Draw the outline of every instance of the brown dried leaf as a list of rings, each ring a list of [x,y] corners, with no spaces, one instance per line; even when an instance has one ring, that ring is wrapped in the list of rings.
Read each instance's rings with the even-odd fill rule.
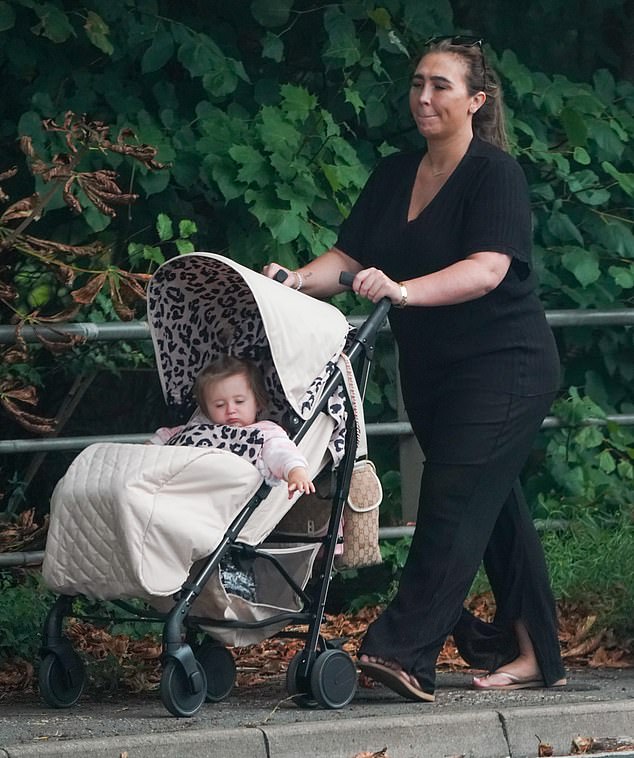
[[[8,399],[6,395],[0,394],[0,404],[13,419],[24,428],[38,434],[45,434],[54,432],[56,428],[56,420],[53,418],[49,418],[24,411],[15,403],[12,400]]]
[[[106,192],[99,189],[94,189],[93,193],[105,202],[121,205],[127,205],[131,204],[137,200],[139,196],[138,194],[130,193],[121,193],[123,192],[116,193]]]
[[[135,311],[127,306],[119,300],[113,299],[113,307],[115,311],[119,317],[122,321],[129,321],[134,319],[135,315]]]
[[[69,178],[64,187],[62,195],[65,204],[70,208],[72,212],[78,215],[82,213],[82,207],[78,199],[72,194],[71,189],[76,177],[74,177]]]
[[[149,281],[151,275],[135,275],[123,271],[119,271],[120,277],[119,285],[121,290],[122,297],[126,303],[131,303],[138,299],[145,300],[146,296],[146,292],[145,288],[141,282],[145,284]]]
[[[87,197],[94,206],[103,214],[112,217],[116,216],[115,210],[105,203],[98,194],[88,187],[84,186],[83,188]]]
[[[25,218],[34,213],[39,213],[41,209],[40,204],[40,197],[37,192],[31,196],[17,201],[6,209],[0,218],[0,223],[6,223],[10,221]]]
[[[75,269],[62,263],[56,263],[54,273],[57,280],[67,287],[71,287],[73,284],[75,279],[76,273]]]
[[[1,353],[2,359],[2,363],[6,365],[10,365],[18,363],[25,363],[28,355],[28,350],[25,343],[22,344],[14,345],[8,348]]]
[[[0,387],[0,391],[4,396],[32,406],[36,405],[38,401],[37,390],[32,386],[15,386],[11,388]]]
[[[31,254],[42,255],[49,257],[59,254],[75,257],[91,257],[103,254],[106,248],[102,243],[97,242],[86,245],[79,246],[66,244],[49,240],[45,240],[27,235],[19,238],[23,247],[28,246],[28,250]],[[50,261],[54,265],[61,265],[56,261]]]
[[[34,158],[30,165],[31,172],[35,175],[41,175],[45,173],[48,169],[47,164],[38,158]]]
[[[580,656],[585,656],[595,651],[599,646],[602,640],[603,632],[599,632],[599,633],[566,650],[564,650],[562,654],[564,658],[570,658]]]
[[[54,354],[61,354],[67,352],[77,346],[85,343],[86,337],[82,335],[57,332],[58,336],[54,338],[45,337],[40,333],[36,331],[35,334],[40,343],[50,352]]]
[[[129,297],[130,289],[125,287],[124,281],[112,272],[109,277],[109,282],[110,294],[114,309],[121,319],[125,321],[133,319],[135,314],[134,310],[127,305],[124,296]]]
[[[119,195],[122,191],[116,182],[118,176],[116,172],[112,170],[102,169],[89,173],[83,173],[81,176],[83,181],[94,184],[97,187],[106,192],[111,192]]]
[[[165,168],[167,164],[164,164],[154,160],[158,150],[152,146],[146,144],[132,145],[125,143],[109,144],[108,149],[116,153],[124,155],[137,160],[151,170],[159,170]]]
[[[76,305],[68,308],[55,314],[44,316],[38,314],[37,320],[37,324],[46,324],[63,323],[71,320],[76,316],[80,309],[80,305]]]
[[[83,287],[70,293],[75,302],[85,305],[92,303],[104,285],[108,275],[107,272],[100,272],[92,277]]]
[[[0,688],[25,689],[32,684],[34,677],[34,668],[31,663],[22,659],[15,659],[11,661],[4,661],[0,667]]]
[[[18,169],[14,166],[6,170],[0,174],[0,182],[1,182],[14,177],[18,173]]]
[[[60,153],[54,155],[51,159],[51,161],[55,166],[67,168],[73,166],[75,162],[73,158],[64,153]]]
[[[33,148],[32,139],[30,136],[24,135],[20,137],[19,144],[21,150],[27,157],[31,158],[35,158],[35,152]]]
[[[15,301],[18,297],[17,290],[9,284],[5,282],[0,281],[0,300],[4,300],[6,302],[11,302]]]

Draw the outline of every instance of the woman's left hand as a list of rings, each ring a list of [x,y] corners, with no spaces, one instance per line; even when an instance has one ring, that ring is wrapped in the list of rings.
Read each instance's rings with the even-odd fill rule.
[[[391,279],[381,270],[374,268],[368,268],[362,270],[356,274],[353,284],[353,289],[357,294],[370,300],[371,302],[376,303],[383,298],[386,297],[395,305],[399,304],[402,298],[400,285]]]

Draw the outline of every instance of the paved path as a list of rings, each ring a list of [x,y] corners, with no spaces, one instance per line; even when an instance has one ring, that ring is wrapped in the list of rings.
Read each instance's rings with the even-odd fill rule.
[[[634,669],[593,671],[586,669],[571,672],[566,689],[479,693],[468,688],[469,677],[464,673],[441,674],[435,704],[409,703],[383,688],[360,689],[351,705],[339,711],[299,709],[287,698],[282,677],[264,685],[236,690],[221,704],[205,704],[193,719],[178,719],[167,714],[157,693],[84,698],[71,710],[55,710],[41,704],[36,694],[0,698],[0,758],[119,758],[127,753],[127,758],[349,758],[362,751],[378,751],[387,746],[388,758],[536,758],[538,738],[553,745],[555,756],[568,755],[572,739],[577,736],[601,737],[634,736]],[[633,751],[617,753],[622,758],[634,758]]]

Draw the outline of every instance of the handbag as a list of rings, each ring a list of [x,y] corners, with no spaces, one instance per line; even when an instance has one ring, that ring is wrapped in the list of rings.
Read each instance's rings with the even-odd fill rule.
[[[349,491],[343,514],[343,552],[335,558],[335,566],[339,569],[349,569],[381,564],[382,560],[379,544],[379,508],[383,495],[382,487],[374,463],[365,456],[356,460],[351,477]],[[361,448],[361,435],[356,397],[357,388],[350,363],[346,356],[342,356],[346,366],[350,388],[350,398],[354,414],[357,437],[357,447]]]
[[[339,569],[349,569],[381,564],[382,560],[379,545],[379,506],[382,500],[382,487],[373,462],[366,458],[356,461],[351,478],[348,497],[344,507],[343,522],[343,553],[335,557],[335,566]]]

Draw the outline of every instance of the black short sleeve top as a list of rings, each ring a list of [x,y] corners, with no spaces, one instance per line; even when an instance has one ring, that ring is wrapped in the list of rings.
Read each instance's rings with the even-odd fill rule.
[[[342,224],[336,246],[365,267],[378,267],[391,278],[399,282],[432,273],[477,252],[490,251],[508,254],[514,260],[505,278],[495,290],[476,300],[450,306],[391,309],[390,322],[400,349],[401,372],[404,394],[423,381],[437,381],[442,371],[468,365],[475,378],[502,390],[532,395],[557,388],[559,373],[553,339],[535,290],[536,281],[531,265],[532,231],[528,187],[521,167],[509,154],[475,137],[464,157],[431,202],[410,222],[407,218],[412,189],[424,150],[394,154],[382,160],[367,182],[348,218]]]

